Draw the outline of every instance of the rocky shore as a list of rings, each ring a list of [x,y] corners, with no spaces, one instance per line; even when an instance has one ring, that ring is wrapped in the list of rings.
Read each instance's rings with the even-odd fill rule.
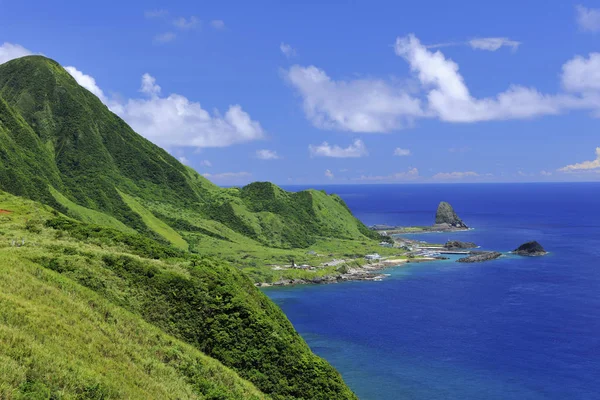
[[[457,262],[465,263],[469,263],[482,262],[492,260],[498,258],[502,255],[500,252],[490,251],[492,252],[472,252],[469,256],[458,259]]]
[[[348,281],[380,281],[387,276],[378,272],[386,268],[398,266],[409,263],[417,263],[435,261],[439,258],[429,257],[420,257],[422,258],[405,259],[407,258],[397,259],[386,259],[373,263],[364,265],[360,267],[349,268],[346,273],[342,273],[305,279],[298,278],[294,279],[281,279],[272,283],[258,283],[254,285],[259,287],[286,286],[306,284],[330,284]]]

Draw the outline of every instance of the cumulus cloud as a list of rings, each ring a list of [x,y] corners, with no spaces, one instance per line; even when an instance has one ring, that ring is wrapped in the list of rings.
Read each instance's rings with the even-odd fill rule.
[[[154,37],[154,43],[160,44],[164,44],[172,41],[176,38],[176,34],[172,32],[164,32],[166,33],[159,34]]]
[[[290,45],[282,42],[280,45],[280,50],[286,57],[290,58],[296,56],[296,50]]]
[[[147,98],[137,99],[131,99],[122,105],[119,115],[131,125],[133,129],[160,146],[212,147],[225,147],[233,144],[262,139],[265,134],[259,122],[252,120],[249,114],[244,111],[240,105],[231,105],[224,115],[216,111],[212,114],[205,110],[199,103],[191,101],[185,97],[177,94],[171,94],[166,97],[160,97],[160,88],[155,82],[154,78],[146,73],[143,78],[141,91],[149,96]]]
[[[210,167],[212,167],[212,163],[208,160],[202,160],[200,163],[201,166]]]
[[[146,72],[142,77],[142,84],[140,90],[143,93],[152,97],[156,97],[160,94],[161,90],[160,86],[156,84],[156,79]]]
[[[407,156],[411,155],[411,153],[409,149],[406,149],[400,148],[399,147],[394,150],[394,156]]]
[[[543,176],[552,176],[552,172],[544,170],[542,170],[541,172],[540,170],[540,175]]]
[[[200,25],[200,21],[196,16],[192,16],[188,18],[182,17],[180,17],[174,20],[173,21],[173,25],[179,29],[184,30],[190,30],[195,28]]]
[[[521,43],[517,41],[511,40],[505,37],[489,37],[487,38],[478,38],[469,40],[468,43],[473,49],[480,50],[495,51],[503,47],[510,47],[514,51],[516,51]]]
[[[575,57],[564,64],[562,70],[562,83],[564,88],[569,91],[580,92],[593,92],[600,91],[600,53],[590,53],[587,58],[580,56]]]
[[[212,114],[205,110],[199,103],[191,101],[182,95],[172,94],[161,98],[161,87],[156,83],[156,79],[147,73],[142,76],[140,91],[146,98],[132,99],[123,102],[107,99],[92,77],[83,73],[72,67],[66,68],[79,83],[95,94],[114,112],[124,119],[136,131],[159,146],[169,147],[174,146],[204,148],[209,147],[224,147],[236,144],[262,139],[265,133],[259,122],[252,120],[249,114],[244,111],[240,105],[231,105],[223,116],[217,110]]]
[[[223,20],[212,20],[210,23],[213,28],[217,30],[221,30],[225,28],[225,24]]]
[[[295,65],[285,72],[285,77],[302,97],[306,117],[316,126],[323,129],[335,129],[354,132],[388,132],[410,126],[416,118],[436,118],[446,122],[461,123],[500,120],[527,119],[547,115],[556,115],[572,110],[591,110],[594,116],[600,116],[600,53],[591,53],[587,58],[578,56],[563,64],[562,82],[565,90],[555,94],[545,94],[532,87],[510,84],[506,90],[493,96],[478,98],[472,95],[459,70],[459,65],[439,51],[431,48],[458,44],[456,43],[425,46],[413,34],[397,38],[394,49],[396,54],[405,60],[419,86],[410,90],[397,84],[396,80],[365,79],[335,80],[329,77],[326,72],[314,66],[306,67]],[[505,46],[516,48],[519,42],[503,38],[472,39],[468,44],[479,49],[493,50]]]
[[[331,170],[327,169],[325,172],[325,176],[330,179],[333,179],[334,177],[334,175]]]
[[[25,48],[20,45],[6,42],[0,45],[0,64],[2,64],[13,59],[19,58],[25,56],[33,54],[32,52]]]
[[[581,30],[591,32],[600,32],[600,9],[590,9],[580,5],[579,4],[576,8],[577,17],[576,18],[578,25]]]
[[[324,142],[320,145],[309,145],[309,150],[311,157],[320,157],[347,158],[357,158],[367,156],[368,152],[365,145],[360,139],[356,139],[352,144],[345,148],[335,145],[331,146],[328,142]]]
[[[580,106],[578,99],[565,95],[545,95],[532,88],[514,85],[504,92],[500,93],[495,97],[478,99],[473,97],[459,72],[458,64],[447,58],[439,51],[433,52],[429,50],[413,35],[397,39],[395,47],[396,54],[404,58],[419,80],[423,88],[427,90],[427,98],[430,111],[443,121],[456,122],[476,122],[480,121],[514,119],[530,118],[535,116],[560,113],[564,108],[572,108]]]
[[[185,156],[181,156],[179,157],[178,158],[178,159],[182,164],[189,165],[189,161]]]
[[[477,173],[472,171],[468,171],[462,172],[456,171],[454,172],[444,172],[435,174],[432,178],[432,179],[437,180],[450,180],[461,179],[469,177],[477,177],[481,176]]]
[[[306,116],[315,126],[325,129],[335,129],[356,132],[386,132],[407,127],[415,117],[423,114],[419,100],[412,97],[402,88],[394,83],[376,79],[340,80],[333,80],[322,70],[314,66],[303,67],[295,65],[285,72],[286,78],[302,97]]]
[[[258,159],[265,160],[270,160],[279,159],[280,157],[277,153],[276,151],[266,149],[256,150],[256,156]]]
[[[597,147],[595,151],[596,153],[596,157],[594,160],[568,165],[564,167],[559,169],[558,171],[563,172],[576,172],[594,170],[600,168],[600,147]]]

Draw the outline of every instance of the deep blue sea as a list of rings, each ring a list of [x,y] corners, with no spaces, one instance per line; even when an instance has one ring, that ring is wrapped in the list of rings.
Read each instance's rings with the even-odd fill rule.
[[[526,241],[537,240],[551,253],[547,256],[535,258],[508,256],[484,263],[462,264],[451,260],[409,265],[385,270],[391,276],[380,282],[352,282],[330,285],[271,288],[264,290],[283,310],[316,354],[326,359],[339,370],[347,383],[361,399],[561,399],[600,399],[600,183],[556,183],[552,184],[355,185],[318,187],[342,197],[357,217],[367,224],[432,225],[437,204],[443,200],[451,203],[461,218],[475,230],[466,232],[412,235],[422,240],[441,242],[452,239],[473,241],[487,249],[509,251]]]

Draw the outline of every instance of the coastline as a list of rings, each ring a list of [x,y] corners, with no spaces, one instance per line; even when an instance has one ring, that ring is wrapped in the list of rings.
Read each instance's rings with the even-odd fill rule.
[[[388,275],[377,272],[388,268],[399,267],[411,263],[418,263],[436,261],[442,260],[441,258],[429,257],[421,257],[409,259],[405,258],[384,259],[375,263],[365,264],[360,267],[349,268],[347,272],[316,277],[311,279],[304,279],[300,278],[292,279],[281,279],[272,283],[263,282],[255,283],[255,286],[260,288],[299,285],[312,284],[332,284],[350,281],[380,281]]]

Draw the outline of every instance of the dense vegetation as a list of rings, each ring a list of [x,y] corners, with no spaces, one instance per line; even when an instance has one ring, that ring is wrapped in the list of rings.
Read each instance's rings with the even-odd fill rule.
[[[33,391],[37,397],[74,398],[261,398],[350,399],[354,397],[337,372],[326,362],[313,354],[281,311],[237,269],[224,262],[183,251],[138,234],[77,222],[43,205],[0,192],[0,206],[11,213],[0,214],[0,288],[0,398],[15,398]]]
[[[242,188],[221,189],[140,136],[76,81],[56,62],[40,56],[29,56],[0,65],[0,190],[0,241],[0,398],[201,398],[350,399],[355,397],[329,363],[314,355],[280,310],[248,279],[273,280],[278,276],[265,263],[307,260],[318,264],[324,255],[358,258],[366,251],[376,250],[379,237],[352,216],[342,199],[317,190],[289,193],[270,183],[255,183]],[[291,269],[290,274],[309,273]]]

